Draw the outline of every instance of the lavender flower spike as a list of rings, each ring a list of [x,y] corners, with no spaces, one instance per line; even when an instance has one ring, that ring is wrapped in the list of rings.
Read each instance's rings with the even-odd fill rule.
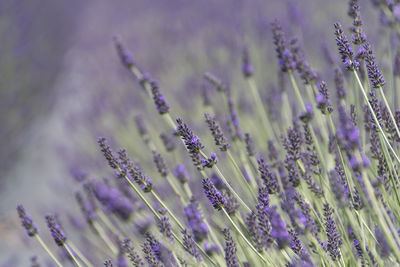
[[[368,76],[373,88],[378,89],[383,87],[385,83],[382,73],[376,63],[375,60],[372,49],[369,43],[365,43],[364,47],[367,52],[366,58],[365,59],[367,70]]]
[[[339,22],[334,24],[335,29],[336,41],[339,52],[341,56],[342,61],[345,65],[347,69],[352,71],[358,69],[359,65],[357,61],[354,57],[353,50]]]
[[[270,167],[268,166],[263,158],[258,159],[258,169],[261,175],[261,179],[262,179],[264,184],[268,190],[268,193],[271,194],[278,193],[280,190],[280,186],[278,182],[277,177],[275,173],[271,171]]]
[[[153,79],[150,83],[152,93],[154,102],[159,113],[160,114],[164,114],[169,112],[170,107],[167,103],[164,97],[160,92],[158,82],[154,80]]]
[[[227,150],[230,146],[228,142],[227,144],[227,140],[224,135],[219,125],[216,120],[217,119],[209,114],[204,114],[206,122],[207,123],[212,135],[214,138],[215,143],[219,148],[222,151],[227,151]]]
[[[45,217],[52,236],[58,246],[64,246],[65,243],[67,239],[65,234],[59,223],[54,215],[48,215]]]
[[[226,227],[223,231],[223,232],[225,239],[225,255],[226,265],[229,267],[239,267],[239,265],[236,254],[237,250],[236,244],[235,243],[230,233],[230,230],[227,228]]]
[[[252,76],[254,71],[253,65],[251,64],[250,59],[249,52],[247,48],[246,47],[243,51],[242,58],[242,72],[245,78],[248,78]]]
[[[183,239],[183,243],[187,252],[194,257],[199,261],[202,261],[199,251],[193,239],[191,234],[185,229],[183,231],[182,229]]]
[[[133,67],[135,63],[134,62],[132,58],[131,53],[127,50],[125,48],[122,44],[119,38],[115,36],[114,38],[114,42],[119,56],[124,66],[129,69]]]
[[[144,192],[150,192],[152,189],[153,183],[152,185],[152,180],[145,175],[139,167],[132,167],[129,171],[129,173],[131,177],[141,188]]]
[[[204,147],[204,146],[200,141],[199,137],[193,134],[192,130],[188,127],[186,123],[184,123],[182,119],[180,117],[176,120],[178,124],[177,129],[177,131],[182,139],[183,139],[186,147],[190,155],[195,166],[197,166],[199,170],[200,169],[202,164],[200,152]]]
[[[209,230],[206,224],[203,219],[203,215],[201,213],[199,209],[199,205],[198,204],[194,198],[192,198],[190,202],[184,209],[185,214],[187,218],[189,226],[191,229],[195,238],[196,242],[200,242],[207,238],[207,237]]]
[[[220,191],[216,189],[214,185],[210,179],[208,178],[204,179],[202,180],[203,188],[207,197],[210,201],[213,207],[218,210],[222,210],[220,209],[225,206],[226,200],[222,195]]]
[[[329,204],[325,202],[324,206],[325,228],[326,233],[328,238],[327,245],[327,250],[329,253],[333,261],[337,260],[341,258],[340,247],[342,243],[342,241],[336,227],[336,224],[332,217],[333,211]]]
[[[131,239],[125,239],[123,242],[123,246],[122,244],[125,253],[127,254],[130,261],[134,267],[139,267],[144,266],[142,259],[141,259],[139,254],[134,250],[132,243],[130,240]]]
[[[32,237],[36,235],[38,233],[37,226],[34,224],[30,215],[26,214],[24,207],[22,205],[18,205],[17,207],[17,211],[21,222],[23,227],[25,228],[28,235],[28,236]]]
[[[279,65],[281,69],[282,72],[287,72],[292,71],[295,67],[296,65],[293,59],[293,56],[291,52],[286,46],[286,42],[285,37],[280,24],[278,20],[274,20],[276,21],[272,22],[272,26],[274,42],[276,48],[277,56],[279,61]]]
[[[101,149],[101,151],[105,157],[109,164],[111,168],[116,169],[118,168],[118,163],[110,147],[107,143],[106,139],[103,137],[99,137],[97,141]]]

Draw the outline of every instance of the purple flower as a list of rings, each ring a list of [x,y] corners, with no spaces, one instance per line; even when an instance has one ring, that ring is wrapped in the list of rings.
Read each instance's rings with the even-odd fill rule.
[[[342,27],[339,22],[334,24],[335,30],[336,42],[342,61],[345,65],[348,70],[357,70],[359,66],[359,64],[355,58],[354,57],[352,48],[346,36],[343,31]]]
[[[190,178],[190,175],[185,168],[185,165],[181,164],[178,164],[174,170],[174,175],[182,184],[187,182]]]
[[[91,189],[92,189],[95,196],[104,207],[108,210],[114,213],[123,220],[128,220],[133,212],[133,206],[131,200],[124,196],[118,189],[104,183],[100,181],[92,181],[90,184]]]
[[[186,147],[190,155],[195,166],[199,169],[201,169],[201,164],[202,164],[200,152],[204,147],[204,146],[201,142],[198,136],[194,135],[192,131],[188,126],[181,118],[177,118],[178,127],[177,125],[177,131],[182,139],[183,139]]]
[[[33,222],[33,221],[30,215],[28,213],[27,215],[24,208],[22,205],[18,205],[17,207],[17,211],[22,225],[26,230],[27,234],[31,237],[35,236],[38,232],[37,227]]]
[[[160,137],[167,152],[172,152],[175,148],[176,146],[175,141],[172,136],[165,133],[161,133],[160,136]]]
[[[382,259],[389,257],[390,253],[391,255],[391,250],[389,245],[387,241],[384,233],[381,229],[376,226],[375,226],[374,230],[375,236],[377,240],[377,250]]]
[[[291,160],[296,161],[301,158],[300,157],[300,151],[302,140],[301,135],[297,127],[292,127],[287,130],[287,136],[282,136],[283,145],[289,156]]]
[[[166,177],[168,176],[169,172],[169,170],[163,158],[159,152],[153,151],[153,160],[155,164],[160,175],[165,178]]]
[[[101,151],[108,162],[111,168],[116,169],[118,168],[118,163],[110,147],[107,143],[106,139],[104,137],[100,137],[99,139],[98,137],[98,143],[101,149]]]
[[[279,65],[281,69],[282,72],[287,72],[292,71],[295,67],[296,65],[293,59],[293,57],[292,52],[286,47],[286,43],[285,37],[280,24],[278,20],[274,20],[272,23],[272,27],[274,43],[276,48],[277,56],[279,61]]]
[[[193,239],[191,234],[185,229],[183,231],[182,229],[183,238],[183,242],[185,250],[191,255],[197,259],[197,260],[202,261],[199,251]]]
[[[85,200],[81,193],[80,192],[76,192],[75,195],[75,197],[87,222],[90,224],[94,223],[93,222],[97,217],[97,215],[94,208],[95,208],[89,201]]]
[[[54,240],[58,246],[64,246],[65,243],[67,239],[65,234],[61,226],[54,215],[53,215],[50,214],[45,217],[52,236]]]
[[[293,60],[295,63],[297,72],[298,72],[306,85],[313,83],[317,80],[317,74],[312,70],[310,65],[308,61],[305,58],[304,51],[303,51],[298,43],[298,39],[297,38],[293,38],[290,42],[290,46],[291,52],[293,56]]]
[[[286,157],[285,162],[285,168],[287,169],[288,173],[288,177],[290,182],[293,187],[296,187],[300,185],[300,178],[295,161],[293,161],[290,157]]]
[[[326,233],[328,238],[327,245],[327,250],[329,253],[333,261],[337,260],[341,258],[340,247],[342,243],[342,240],[339,233],[338,232],[336,226],[336,224],[332,216],[333,212],[333,211],[329,204],[325,202],[324,206],[325,228]]]
[[[219,190],[217,190],[211,180],[208,178],[204,179],[203,177],[202,184],[203,184],[203,188],[207,197],[210,201],[213,207],[218,210],[222,210],[220,209],[225,206],[226,202],[226,200],[223,196]]]
[[[252,76],[254,71],[253,65],[251,64],[250,59],[249,53],[247,48],[246,47],[243,51],[242,56],[242,72],[245,78],[248,78]]]
[[[238,267],[240,266],[238,262],[236,254],[237,250],[236,244],[233,239],[228,228],[225,228],[223,231],[224,236],[225,240],[225,255],[226,265],[229,267]]]
[[[367,70],[368,76],[373,88],[378,89],[384,86],[385,82],[382,73],[379,68],[375,61],[375,57],[374,57],[372,49],[369,43],[365,43],[364,47],[367,52],[366,58],[365,59]]]
[[[275,173],[271,171],[270,167],[268,166],[263,158],[261,158],[257,161],[258,163],[258,169],[261,175],[261,178],[264,184],[268,190],[268,193],[271,194],[278,193],[280,190],[280,186],[278,182],[277,177]]]
[[[254,144],[253,140],[249,133],[245,133],[244,137],[245,137],[246,150],[249,157],[251,157],[255,155],[255,151]]]
[[[235,215],[235,214],[239,207],[239,204],[237,200],[232,194],[229,190],[224,190],[222,196],[223,194],[223,197],[226,201],[224,205],[224,207],[228,214],[232,216]]]
[[[351,3],[349,14],[353,19],[353,27],[351,27],[351,31],[353,32],[352,36],[352,40],[353,44],[357,45],[361,45],[365,43],[366,41],[366,35],[362,30],[362,25],[363,25],[360,14],[360,9],[359,5],[355,3],[353,4]]]
[[[221,151],[227,151],[230,145],[227,142],[227,140],[224,135],[219,125],[216,120],[216,118],[208,114],[205,114],[205,118],[206,122],[207,123],[212,135],[214,138],[215,144],[218,146]]]
[[[145,123],[143,119],[143,116],[139,115],[137,115],[136,114],[135,119],[136,126],[138,130],[140,135],[143,136],[147,135],[148,134],[148,130]]]
[[[210,157],[206,159],[202,158],[201,160],[203,169],[204,168],[211,168],[217,163],[218,159],[215,153],[211,152],[210,153]]]
[[[269,216],[272,229],[270,234],[271,238],[277,242],[280,249],[284,248],[285,246],[289,244],[290,240],[290,236],[286,230],[286,226],[285,222],[281,219],[281,217],[277,211],[277,207],[276,206],[272,206],[268,211]]]
[[[135,63],[134,62],[132,58],[131,53],[125,49],[125,48],[118,37],[114,37],[114,42],[119,56],[123,65],[129,69],[133,67]]]
[[[127,254],[130,261],[134,267],[139,267],[144,266],[142,259],[141,259],[139,254],[134,250],[132,243],[130,239],[125,239],[122,245],[125,253]]]
[[[157,224],[159,228],[159,231],[166,237],[170,239],[171,242],[172,240],[173,242],[174,238],[171,231],[171,225],[168,217],[163,216],[160,220],[157,221]]]
[[[142,246],[142,250],[144,255],[144,257],[149,265],[155,267],[160,267],[164,265],[161,262],[161,244],[150,234],[146,234],[146,240]]]
[[[144,192],[150,192],[152,189],[153,185],[151,179],[146,176],[142,171],[140,168],[135,166],[130,169],[129,172],[130,177],[139,185]]]
[[[335,81],[336,92],[338,100],[341,100],[346,98],[346,90],[344,86],[344,79],[342,71],[341,72],[340,68],[336,67],[335,70],[335,77],[334,81]]]
[[[345,108],[341,105],[338,106],[339,118],[339,126],[337,130],[337,136],[343,148],[347,150],[354,150],[360,147],[361,143],[360,142],[360,134],[359,130],[353,123],[351,119],[347,113],[346,114]]]
[[[231,123],[232,123],[234,129],[234,133],[232,139],[237,139],[241,140],[243,138],[243,134],[240,127],[239,122],[239,118],[234,107],[234,103],[230,96],[229,98],[228,96],[228,106],[230,114]]]
[[[325,81],[322,81],[319,87],[319,94],[316,96],[317,108],[320,109],[323,114],[329,114],[333,112],[333,108],[331,104],[328,90],[327,85]]]
[[[184,209],[185,214],[188,221],[189,226],[191,229],[195,238],[196,242],[200,242],[205,239],[206,239],[208,234],[209,230],[205,222],[204,221],[203,216],[200,211],[199,208],[198,204],[194,198],[192,198],[190,202]]]
[[[165,100],[164,96],[160,93],[158,82],[154,80],[153,79],[150,83],[152,95],[153,95],[153,99],[156,106],[157,110],[159,113],[159,114],[163,114],[168,113],[170,108],[166,101]]]

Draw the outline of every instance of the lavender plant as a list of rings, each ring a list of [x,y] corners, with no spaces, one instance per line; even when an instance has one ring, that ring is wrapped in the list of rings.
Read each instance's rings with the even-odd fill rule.
[[[283,25],[276,19],[270,24],[280,80],[289,81],[290,86],[281,84],[278,94],[283,104],[276,108],[281,116],[275,116],[269,103],[263,96],[274,97],[272,90],[262,90],[256,79],[259,73],[251,61],[252,50],[245,45],[241,57],[241,72],[252,102],[250,110],[241,108],[234,90],[239,89],[210,72],[204,73],[204,82],[213,90],[203,94],[208,100],[203,102],[204,118],[178,113],[168,99],[173,97],[149,74],[142,70],[119,38],[114,39],[117,53],[125,70],[136,79],[141,90],[136,94],[143,98],[151,118],[134,117],[141,141],[150,152],[140,151],[151,159],[151,167],[128,155],[129,148],[116,150],[103,137],[98,139],[99,149],[111,169],[107,175],[113,178],[82,178],[83,193],[76,193],[77,204],[89,229],[73,229],[91,235],[83,246],[74,245],[74,235],[68,237],[57,216],[47,214],[46,219],[51,235],[61,251],[57,253],[41,239],[36,225],[21,205],[17,209],[22,225],[30,237],[35,237],[56,265],[98,266],[101,261],[107,266],[167,266],[386,266],[400,264],[400,209],[399,186],[400,142],[398,99],[390,99],[396,89],[393,82],[385,83],[384,75],[394,80],[400,69],[398,55],[393,57],[391,42],[400,38],[398,14],[400,4],[373,0],[386,20],[390,40],[382,42],[388,46],[387,63],[393,67],[389,72],[379,67],[384,64],[374,54],[381,43],[374,44],[364,32],[360,4],[354,0],[349,2],[349,16],[353,22],[350,28],[351,38],[347,37],[345,29],[339,22],[332,25],[330,42],[336,42],[341,63],[329,56],[330,73],[334,78],[334,86],[328,86],[330,78],[311,65],[299,40],[293,35],[288,43]],[[250,118],[254,124],[241,122]]]

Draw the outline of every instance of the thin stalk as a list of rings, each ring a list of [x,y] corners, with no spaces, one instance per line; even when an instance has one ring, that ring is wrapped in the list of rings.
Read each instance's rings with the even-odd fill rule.
[[[99,235],[100,237],[107,246],[111,251],[114,254],[112,255],[116,255],[118,252],[118,251],[115,247],[111,240],[108,237],[99,223],[95,221],[93,221],[92,225],[94,229]]]
[[[152,190],[151,193],[160,204],[166,209],[168,213],[177,224],[181,230],[184,230],[185,228],[182,223],[178,220],[174,214],[168,207],[164,202],[154,190]]]
[[[144,197],[143,195],[136,187],[128,178],[126,175],[124,178],[128,183],[134,190],[139,196],[141,199],[152,212],[157,219],[160,220],[161,218],[160,216],[154,209],[150,204]],[[215,266],[217,266],[215,262],[210,258],[200,245],[196,242],[195,243],[198,248],[207,259]],[[173,231],[171,231],[173,236],[178,243],[183,247],[185,247]],[[175,218],[178,225],[182,230],[184,229],[182,225],[176,218],[175,216],[170,216],[174,218]],[[168,208],[167,211],[169,210]]]
[[[231,186],[228,182],[227,180],[219,169],[215,164],[214,166],[217,173],[223,181],[228,188],[235,196],[242,205],[250,212],[251,212],[251,210],[248,205],[244,202],[236,192]]]
[[[244,240],[249,246],[257,255],[264,263],[269,264],[271,265],[272,263],[268,260],[265,259],[254,247],[251,243],[244,235],[232,219],[225,209],[223,207],[221,208],[225,215],[228,219],[230,223]]]
[[[394,88],[394,83],[393,66],[392,50],[391,41],[391,27],[388,27],[388,54],[390,70],[390,76],[389,74],[390,80],[389,88]],[[392,102],[394,105],[395,101],[395,90],[392,90],[392,95],[391,95],[393,102]]]
[[[381,208],[378,206],[378,202],[375,196],[373,186],[372,186],[364,169],[362,169],[362,171],[361,175],[363,179],[366,186],[367,192],[371,200],[372,206],[372,211],[377,212],[376,216],[381,227],[384,232],[389,243],[392,248],[397,259],[400,260],[400,254],[397,247],[396,243],[398,242],[398,238],[397,235],[392,235],[391,232],[397,232],[392,229],[394,227],[393,226],[390,219],[386,213],[386,211],[382,212]],[[357,160],[361,160],[361,156],[360,151],[356,150],[357,154],[356,154],[358,158]],[[390,232],[389,230],[388,228],[390,228]]]
[[[255,103],[257,111],[262,122],[263,127],[265,131],[270,138],[275,137],[276,139],[276,135],[271,127],[272,124],[271,124],[268,118],[267,112],[261,100],[262,99],[260,95],[255,82],[253,78],[249,77],[247,79],[253,99]]]
[[[365,101],[366,101],[370,111],[377,126],[383,137],[385,142],[393,154],[396,159],[398,163],[400,163],[400,159],[395,152],[389,141],[384,133],[384,132],[380,125],[379,121],[378,121],[374,111],[373,110],[371,105],[369,102],[368,97],[362,84],[358,75],[356,71],[354,70],[353,72],[356,78],[360,88],[363,94]]]
[[[380,87],[380,90],[379,90],[384,101],[384,103],[386,107],[389,112],[391,118],[396,130],[397,135],[400,137],[400,132],[395,119],[392,112],[390,107],[386,98],[382,87]]]
[[[383,151],[386,161],[389,161],[389,165],[392,169],[390,177],[395,194],[396,200],[399,206],[400,206],[400,200],[396,184],[394,182],[395,177],[397,177],[396,173],[395,167],[391,158],[388,151],[386,146],[383,146]],[[383,143],[381,139],[382,139],[381,135],[379,135],[379,140],[380,138],[381,143]],[[398,178],[397,178],[397,182],[398,182]]]
[[[257,197],[255,193],[252,189],[250,185],[246,179],[243,174],[233,157],[231,152],[228,149],[227,151],[227,155],[233,165],[235,169],[240,175],[247,187],[250,193],[254,199],[256,201],[257,201]]]
[[[88,260],[80,251],[73,243],[69,241],[68,243],[70,248],[73,250],[82,261],[85,264],[89,267],[93,267],[95,266],[88,261]]]
[[[63,246],[71,257],[75,264],[79,267],[83,266],[79,263],[79,262],[77,258],[75,257],[74,253],[75,252],[71,250],[71,248],[66,244],[68,243],[66,243],[65,242]]]
[[[187,201],[182,195],[179,191],[178,189],[171,178],[171,176],[169,173],[166,177],[166,179],[169,184],[173,190],[176,195],[185,207],[187,205]]]
[[[62,267],[61,263],[58,260],[54,255],[43,241],[39,235],[40,234],[36,234],[35,236],[38,241],[43,248],[52,259],[57,265],[57,266]]]
[[[303,110],[304,111],[306,111],[306,108],[303,99],[292,72],[288,72],[289,77],[293,88],[297,98],[300,103]],[[323,166],[324,170],[326,170],[325,161],[318,142],[314,131],[313,127],[310,127],[310,133],[312,137],[315,142],[315,146],[319,157],[320,157],[321,161],[321,165]]]

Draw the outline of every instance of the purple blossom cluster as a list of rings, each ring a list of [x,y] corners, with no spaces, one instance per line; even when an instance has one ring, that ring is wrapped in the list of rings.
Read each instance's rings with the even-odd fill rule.
[[[389,40],[382,41],[385,52],[381,55],[381,49],[375,49],[380,57],[375,57],[370,44],[377,41],[366,36],[361,17],[361,5],[355,0],[351,0],[348,13],[352,22],[350,40],[340,23],[335,23],[329,41],[337,46],[341,62],[332,57],[326,58],[328,70],[315,66],[306,54],[309,43],[293,36],[277,18],[270,26],[275,50],[270,52],[277,57],[277,84],[271,79],[274,89],[262,85],[254,55],[259,51],[242,43],[242,55],[234,54],[241,61],[236,71],[241,74],[245,90],[226,75],[204,74],[199,99],[191,95],[192,106],[200,105],[205,121],[188,109],[180,114],[178,101],[147,73],[142,71],[120,39],[115,39],[115,46],[125,71],[136,78],[144,102],[156,108],[145,112],[147,117],[135,116],[138,139],[125,149],[113,150],[105,138],[98,138],[99,148],[111,170],[95,169],[92,174],[75,172],[76,181],[83,190],[75,192],[76,206],[89,227],[62,227],[59,217],[52,214],[45,217],[51,235],[63,254],[59,254],[41,238],[37,227],[21,205],[16,210],[28,236],[35,237],[57,266],[69,260],[77,266],[98,266],[100,262],[107,266],[137,266],[380,266],[398,265],[400,261],[399,176],[400,152],[400,121],[399,98],[394,89],[399,81],[399,53],[395,54],[391,45],[400,43],[399,3],[382,1],[373,1],[385,16]],[[80,231],[82,241],[78,246],[73,242],[78,238],[74,231]],[[33,258],[31,266],[37,266],[37,258]],[[174,101],[167,104],[164,94]],[[383,75],[393,78],[385,82]]]

